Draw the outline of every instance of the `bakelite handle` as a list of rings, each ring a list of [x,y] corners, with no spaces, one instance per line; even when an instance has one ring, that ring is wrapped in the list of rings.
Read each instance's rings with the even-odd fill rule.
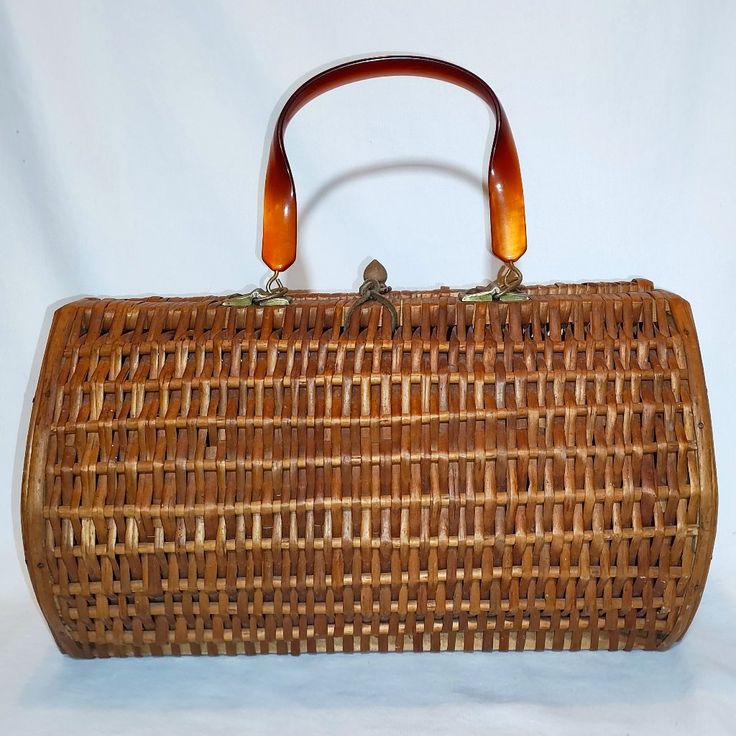
[[[521,175],[515,143],[503,108],[490,86],[470,71],[445,61],[417,56],[385,56],[351,61],[321,72],[304,83],[289,97],[278,118],[272,140],[265,182],[262,253],[263,260],[274,271],[282,272],[294,262],[296,255],[297,225],[297,210],[295,186],[284,146],[284,131],[291,118],[308,102],[322,93],[345,84],[380,76],[414,76],[435,78],[455,84],[475,93],[492,108],[496,121],[495,134],[490,156],[488,180],[493,254],[503,261],[516,261],[526,250],[525,212]]]

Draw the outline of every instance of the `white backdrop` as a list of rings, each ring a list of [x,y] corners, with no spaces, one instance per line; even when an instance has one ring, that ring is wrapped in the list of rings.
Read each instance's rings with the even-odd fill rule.
[[[48,2],[0,1],[0,464],[5,495],[0,511],[0,730],[4,733],[265,733],[401,733],[409,731],[487,733],[728,733],[736,716],[736,533],[734,493],[733,351],[736,160],[736,4],[729,2],[312,2]],[[444,58],[470,68],[494,86],[507,111],[519,148],[526,191],[529,251],[521,263],[528,282],[646,277],[692,301],[710,390],[721,494],[720,524],[713,566],[700,610],[684,643],[664,654],[433,655],[75,662],[57,654],[31,595],[22,566],[18,513],[22,453],[39,362],[53,307],[82,295],[229,293],[259,283],[266,271],[259,259],[259,213],[267,132],[288,92],[311,73],[348,58],[379,53],[419,53]],[[474,95],[438,82],[405,78],[369,81],[329,93],[298,114],[286,139],[298,189],[301,219],[299,260],[285,278],[290,287],[355,289],[368,256],[386,263],[393,286],[471,285],[493,274],[482,188],[491,114]]]

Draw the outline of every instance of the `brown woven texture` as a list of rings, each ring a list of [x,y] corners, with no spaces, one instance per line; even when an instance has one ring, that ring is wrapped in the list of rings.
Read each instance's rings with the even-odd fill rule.
[[[289,307],[222,307],[222,297],[192,299],[82,300],[56,312],[35,400],[23,492],[23,528],[29,570],[44,614],[62,651],[78,656],[386,651],[664,648],[682,636],[698,606],[715,534],[716,490],[711,434],[703,371],[690,309],[682,299],[644,282],[529,287],[529,302],[463,304],[451,290],[389,293],[401,316],[397,332],[379,304],[365,304],[343,330],[343,316],[357,295],[298,294]]]

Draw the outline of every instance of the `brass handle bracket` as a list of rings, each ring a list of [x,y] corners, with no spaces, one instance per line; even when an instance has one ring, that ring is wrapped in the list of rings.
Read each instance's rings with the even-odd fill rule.
[[[243,294],[234,294],[222,301],[224,306],[239,307],[256,306],[260,307],[271,306],[283,306],[291,303],[293,299],[288,293],[288,289],[281,283],[279,271],[274,271],[267,283],[265,288],[255,288],[250,292]]]
[[[464,302],[479,302],[496,301],[507,302],[528,300],[530,296],[521,290],[523,275],[514,262],[509,261],[503,263],[497,275],[496,279],[483,286],[479,286],[464,292],[459,295],[460,300]]]

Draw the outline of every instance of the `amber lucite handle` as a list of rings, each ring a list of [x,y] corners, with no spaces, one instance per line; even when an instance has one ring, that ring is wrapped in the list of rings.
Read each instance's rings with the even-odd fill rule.
[[[352,61],[330,68],[309,79],[290,96],[277,120],[271,146],[265,182],[262,253],[263,260],[274,271],[282,272],[294,262],[296,255],[297,225],[297,208],[295,187],[284,145],[284,132],[287,124],[300,108],[320,94],[344,84],[381,76],[413,76],[434,78],[455,84],[475,93],[492,108],[496,119],[495,135],[490,156],[488,181],[493,254],[505,262],[517,260],[526,250],[525,210],[520,169],[514,140],[503,108],[490,86],[470,71],[445,61],[417,56],[383,56]]]

